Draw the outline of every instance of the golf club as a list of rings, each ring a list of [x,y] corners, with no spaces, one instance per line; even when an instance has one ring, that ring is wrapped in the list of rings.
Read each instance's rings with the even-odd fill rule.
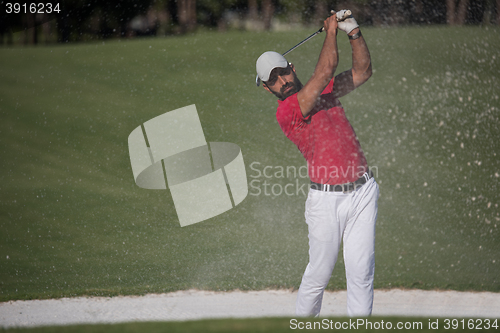
[[[298,47],[314,37],[324,31],[324,26],[317,31],[312,34],[291,48],[287,51],[282,54],[284,56],[286,55]],[[341,18],[337,17],[337,21],[341,21],[345,19],[351,15],[353,13],[349,10],[346,10]],[[261,81],[257,74],[256,79],[256,85],[259,86]],[[332,13],[333,15],[333,10]]]

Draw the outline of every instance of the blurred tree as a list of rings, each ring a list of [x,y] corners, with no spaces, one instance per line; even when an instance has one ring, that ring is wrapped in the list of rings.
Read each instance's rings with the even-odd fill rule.
[[[11,2],[11,5],[17,4],[19,6],[17,9],[18,13],[16,13],[16,8],[12,6],[11,11],[13,12],[9,13],[6,5],[2,7],[3,12],[0,12],[0,44],[4,43],[4,36],[6,36],[7,43],[11,44],[13,42],[13,38],[12,34],[15,32],[23,32],[22,37],[22,43],[27,44],[37,44],[39,41],[40,29],[40,25],[44,24],[55,19],[56,13],[47,14],[41,5],[43,4],[36,1],[23,1],[19,3]],[[42,33],[47,30],[45,28]],[[4,0],[2,3],[6,3]],[[44,40],[48,40],[46,37]]]
[[[177,0],[177,11],[178,21],[181,33],[191,32],[195,30],[197,25],[196,2],[196,0]]]
[[[257,0],[248,0],[248,16],[247,16],[249,20],[256,21],[258,18],[258,5]]]
[[[415,2],[415,8],[409,8],[408,13],[409,23],[426,24],[441,24],[446,22],[446,3],[442,1],[438,0],[420,0],[417,2]]]
[[[294,24],[307,22],[308,24],[312,18],[312,14],[314,10],[314,5],[316,0],[280,0],[277,4],[275,10],[276,14],[275,15],[285,22],[288,23]]]
[[[162,35],[166,35],[170,30],[170,24],[172,19],[169,8],[169,0],[155,0],[153,7],[154,11],[156,12],[157,18],[158,34]]]
[[[0,13],[0,44],[4,44],[4,38],[6,38],[7,45],[8,44],[12,44],[12,28],[16,23],[13,16],[6,13]]]
[[[23,42],[34,43],[53,40],[51,26],[45,23],[55,19],[54,27],[57,31],[58,41],[63,42],[81,40],[86,36],[95,36],[99,38],[107,38],[115,36],[158,34],[164,35],[173,30],[174,24],[178,26],[181,33],[192,31],[200,24],[219,27],[219,30],[225,30],[229,12],[236,19],[247,18],[264,26],[268,31],[271,27],[273,17],[277,16],[289,23],[307,22],[319,25],[328,15],[331,9],[351,9],[360,24],[438,24],[447,23],[451,25],[493,23],[500,24],[500,0],[311,0],[133,0],[59,0],[61,13],[47,15],[8,15],[0,12],[0,45],[6,39],[12,41],[12,32],[25,31]],[[43,24],[43,29],[35,27]]]
[[[264,29],[269,31],[272,25],[272,21],[275,9],[275,7],[272,0],[262,0],[262,17],[264,24]]]
[[[469,3],[465,16],[466,16],[465,23],[468,24],[478,24],[487,23],[488,17],[487,19],[488,5],[489,0],[470,0]]]
[[[145,15],[154,0],[144,0],[140,1],[128,0],[112,1],[114,0],[60,0],[60,5],[61,11],[57,16],[58,42],[65,42],[77,40],[82,40],[84,33],[89,32],[95,34],[97,38],[108,38],[114,36],[124,36],[127,31],[127,24],[135,17],[141,14]]]
[[[316,0],[315,2],[313,23],[316,25],[321,26],[324,20],[329,16],[331,8],[329,10],[328,5],[326,0]]]
[[[309,17],[306,18],[305,13],[308,9],[308,5],[306,2],[310,0],[279,0],[275,9],[278,16],[282,16],[288,23],[299,23],[303,20],[307,20],[311,18]]]
[[[45,13],[44,14],[40,14],[36,15],[41,18],[39,23],[41,28],[41,42],[43,42],[47,44],[54,41],[52,30],[53,23],[55,22],[55,16]]]
[[[485,6],[482,21],[483,23],[488,25],[492,23],[492,21],[495,9],[495,0],[486,0],[485,2]]]
[[[396,0],[371,0],[364,7],[363,13],[364,17],[364,22],[371,23],[375,25],[394,24],[441,24],[446,22],[447,8],[447,1],[437,0],[414,0],[410,1]]]
[[[24,41],[25,44],[35,44],[35,46],[38,42],[38,28],[36,24],[36,13],[26,13],[23,17],[23,25],[28,28],[26,28],[24,32],[25,32]]]
[[[500,0],[496,0],[496,14],[497,12],[496,19],[496,24],[499,25],[500,25]]]
[[[153,0],[143,0],[139,1],[133,0],[122,0],[118,1],[106,0],[105,1],[93,0],[96,3],[94,8],[98,8],[102,9],[102,16],[100,28],[100,37],[104,38],[108,38],[114,35],[125,35],[127,30],[127,26],[132,19],[140,15],[146,16],[147,12],[153,6]]]
[[[378,25],[399,25],[408,22],[409,18],[408,12],[409,8],[408,7],[414,3],[400,0],[375,0],[370,2],[370,8],[372,12],[372,18],[373,24]]]
[[[232,9],[235,4],[236,4],[237,0],[198,0],[198,16],[201,22],[207,25],[213,26],[217,26],[220,31],[225,31],[227,27],[227,23],[225,19],[225,15],[228,10]]]
[[[469,0],[446,0],[447,19],[447,23],[451,25],[464,25],[467,15],[467,9],[469,4]],[[458,6],[457,4],[458,1]]]
[[[74,38],[74,34],[76,33],[76,39],[79,40],[84,29],[84,22],[91,16],[92,12],[96,6],[96,1],[74,0],[60,0],[60,11],[56,16],[58,39],[59,42],[68,42]]]

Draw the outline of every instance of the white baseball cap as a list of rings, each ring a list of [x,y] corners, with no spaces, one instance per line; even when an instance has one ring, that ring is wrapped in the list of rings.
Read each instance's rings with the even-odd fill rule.
[[[288,67],[288,61],[280,54],[273,51],[269,51],[262,54],[258,59],[256,63],[257,76],[256,83],[258,87],[261,81],[268,81],[272,70],[277,67],[284,68]]]

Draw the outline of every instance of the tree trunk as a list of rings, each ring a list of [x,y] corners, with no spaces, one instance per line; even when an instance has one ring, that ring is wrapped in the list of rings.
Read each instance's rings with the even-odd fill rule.
[[[497,0],[496,3],[496,14],[497,12],[496,19],[496,24],[499,25],[500,25],[500,0]]]
[[[28,13],[26,15],[25,13],[25,18],[24,43],[27,44],[32,44],[36,45],[38,41],[37,38],[36,16],[36,14]]]
[[[181,33],[189,32],[194,30],[196,26],[196,4],[195,0],[178,0],[178,16]]]
[[[455,24],[461,25],[465,24],[466,19],[467,17],[467,13],[469,2],[469,0],[460,0],[459,4],[458,5],[458,10],[455,22],[457,23]]]
[[[330,16],[330,11],[329,13],[328,8],[326,0],[316,0],[315,4],[314,23],[320,26],[327,17]]]
[[[447,24],[451,25],[455,25],[455,0],[446,0],[446,5],[447,13],[446,11]]]
[[[447,14],[446,12],[447,20],[448,25],[461,25],[465,24],[469,4],[469,0],[458,0],[458,9],[456,9],[456,0],[446,0]]]
[[[258,18],[258,7],[257,0],[248,0],[248,19],[252,21],[256,21]]]
[[[41,34],[43,37],[43,43],[48,44],[50,43],[51,39],[51,22],[52,21],[48,20],[48,14],[44,14],[46,13],[42,14],[41,13],[42,19],[41,30]]]
[[[36,19],[36,14],[33,14],[34,25],[33,28],[33,35],[32,40],[34,45],[37,45],[38,43],[38,31]]]
[[[196,1],[194,0],[190,0],[190,4],[189,11],[190,12],[189,19],[189,23],[190,31],[196,30],[195,29],[197,25],[196,8]]]
[[[264,26],[265,30],[269,30],[271,29],[271,25],[274,12],[274,6],[272,2],[272,0],[263,0],[262,2],[263,12],[263,16]]]
[[[169,29],[170,15],[167,6],[164,6],[158,9],[158,34],[163,36],[167,35]]]

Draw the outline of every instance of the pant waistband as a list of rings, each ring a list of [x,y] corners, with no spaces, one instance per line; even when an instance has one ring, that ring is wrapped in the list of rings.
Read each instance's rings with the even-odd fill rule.
[[[310,188],[316,190],[334,192],[338,192],[349,193],[356,190],[359,187],[365,184],[369,179],[373,177],[373,172],[368,169],[362,177],[353,182],[349,183],[332,185],[316,183],[311,181],[311,185]]]

